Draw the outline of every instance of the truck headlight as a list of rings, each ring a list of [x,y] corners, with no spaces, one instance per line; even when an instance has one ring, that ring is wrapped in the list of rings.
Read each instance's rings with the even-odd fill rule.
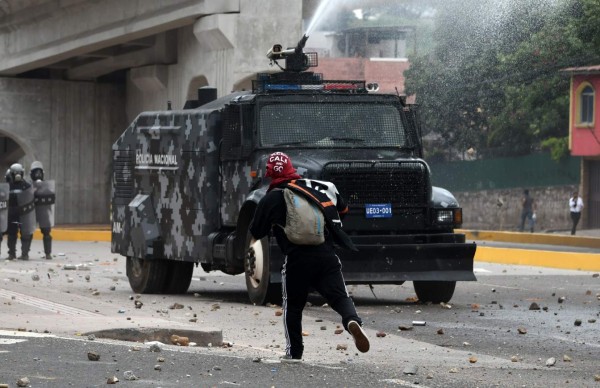
[[[462,208],[455,208],[453,209],[436,209],[436,223],[441,224],[450,225],[448,224],[461,225],[462,223]]]

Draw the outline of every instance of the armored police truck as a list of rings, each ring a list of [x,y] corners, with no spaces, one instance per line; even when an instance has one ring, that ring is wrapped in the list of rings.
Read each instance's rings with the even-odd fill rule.
[[[403,96],[371,93],[365,81],[329,81],[307,69],[318,64],[316,53],[304,53],[305,35],[296,47],[285,49],[280,45],[272,46],[267,55],[274,64],[285,61],[280,73],[258,74],[251,91],[236,92],[218,99],[215,88],[200,88],[197,100],[187,102],[184,109],[141,113],[113,145],[112,204],[112,252],[126,256],[126,273],[134,292],[163,294],[186,293],[196,263],[206,271],[218,270],[231,275],[245,273],[250,302],[259,304],[280,299],[282,254],[273,238],[264,238],[252,254],[247,254],[250,239],[248,229],[258,202],[265,195],[269,182],[265,175],[266,157],[274,151],[282,151],[290,156],[300,176],[334,182],[351,209],[343,220],[343,227],[359,251],[338,250],[347,284],[400,284],[411,280],[419,300],[426,302],[446,302],[451,299],[457,281],[476,280],[473,271],[475,244],[465,242],[465,235],[453,232],[462,222],[462,210],[450,191],[432,186],[430,168],[424,160],[417,110]]]

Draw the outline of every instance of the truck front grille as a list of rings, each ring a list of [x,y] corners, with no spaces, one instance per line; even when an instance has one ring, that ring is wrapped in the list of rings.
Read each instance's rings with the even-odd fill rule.
[[[134,153],[130,151],[119,151],[115,153],[113,160],[113,170],[114,178],[113,182],[114,196],[115,198],[132,199],[134,191],[133,173],[135,161],[134,158]]]
[[[423,207],[427,206],[429,199],[428,167],[423,161],[344,161],[327,163],[323,168],[322,179],[333,182],[349,205],[359,205],[381,203],[390,203],[398,207]]]

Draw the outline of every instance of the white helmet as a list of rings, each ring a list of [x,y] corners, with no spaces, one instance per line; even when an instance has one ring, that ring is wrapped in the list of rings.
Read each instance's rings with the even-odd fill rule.
[[[39,169],[43,170],[43,166],[41,162],[39,161],[34,161],[31,165],[30,171],[34,170],[35,169]]]
[[[11,177],[14,183],[15,182],[22,181],[24,176],[24,169],[22,165],[18,163],[13,163],[15,164],[11,165],[10,170]]]
[[[39,161],[34,161],[31,165],[30,172],[30,176],[32,180],[32,181],[36,181],[43,180],[44,178],[44,172],[42,163]]]

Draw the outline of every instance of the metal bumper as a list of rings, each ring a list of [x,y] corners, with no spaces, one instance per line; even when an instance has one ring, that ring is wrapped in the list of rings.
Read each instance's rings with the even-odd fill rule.
[[[351,236],[358,249],[358,253],[341,249],[337,253],[342,263],[342,270],[346,284],[400,284],[406,281],[473,281],[477,280],[473,272],[473,265],[476,248],[476,243],[465,243],[464,234],[446,234],[389,236],[391,235]],[[272,281],[281,282],[281,275],[276,273],[279,267],[278,259],[280,255],[275,254],[272,270]]]

